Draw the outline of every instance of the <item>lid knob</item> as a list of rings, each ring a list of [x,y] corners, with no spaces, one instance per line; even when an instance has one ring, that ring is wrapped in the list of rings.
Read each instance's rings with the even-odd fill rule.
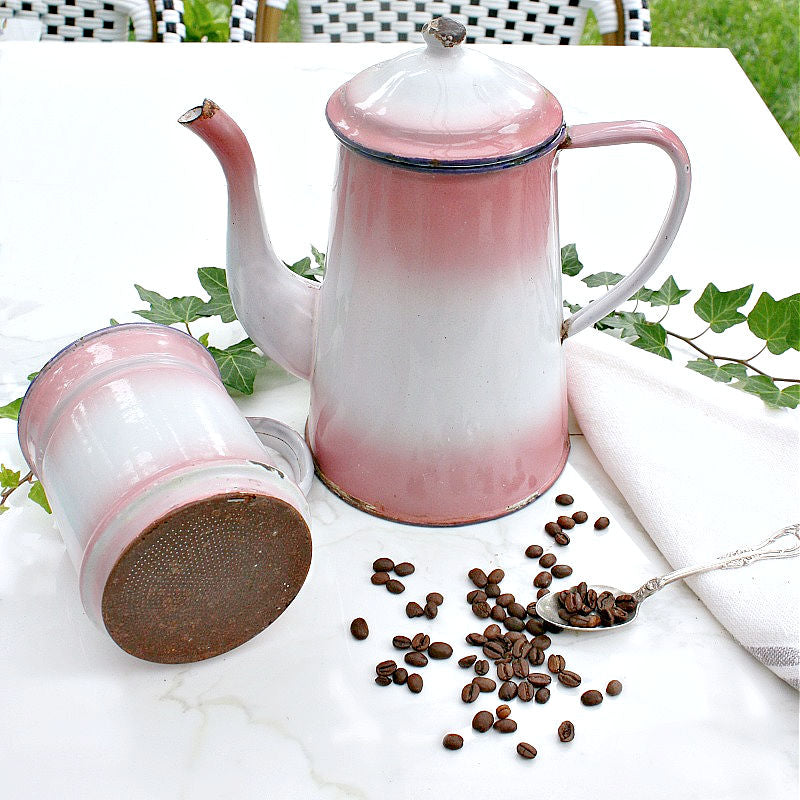
[[[451,48],[463,42],[466,36],[466,29],[460,22],[448,17],[440,17],[432,20],[424,25],[421,32],[428,48],[436,48],[440,47]]]

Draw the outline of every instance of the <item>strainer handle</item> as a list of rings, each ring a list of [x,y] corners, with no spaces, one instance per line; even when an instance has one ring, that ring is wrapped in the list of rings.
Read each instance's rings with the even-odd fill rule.
[[[259,417],[247,417],[248,422],[263,444],[277,451],[291,466],[294,473],[295,481],[303,493],[307,495],[311,488],[314,471],[313,460],[310,449],[301,435],[291,427],[274,419]]]

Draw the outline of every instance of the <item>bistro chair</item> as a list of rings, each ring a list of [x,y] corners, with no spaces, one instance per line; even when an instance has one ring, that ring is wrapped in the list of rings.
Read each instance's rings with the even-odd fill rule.
[[[125,41],[129,39],[129,25],[132,24],[135,40],[140,41],[182,42],[186,35],[183,19],[183,0],[115,0],[111,2],[94,0],[0,0],[0,20],[15,17],[41,20],[42,29],[41,40],[68,41]]]
[[[230,42],[274,42],[278,41],[278,32],[282,15],[289,0],[232,0],[232,7],[230,23]]]

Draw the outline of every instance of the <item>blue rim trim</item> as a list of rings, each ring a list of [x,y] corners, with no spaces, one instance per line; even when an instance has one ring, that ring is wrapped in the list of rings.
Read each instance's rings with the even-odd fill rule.
[[[395,166],[422,172],[467,174],[488,172],[517,166],[547,154],[558,147],[566,137],[566,125],[563,121],[561,126],[545,141],[529,149],[510,155],[492,159],[455,160],[451,161],[406,157],[371,149],[360,145],[345,137],[326,115],[328,123],[337,139],[349,149],[363,156]]]

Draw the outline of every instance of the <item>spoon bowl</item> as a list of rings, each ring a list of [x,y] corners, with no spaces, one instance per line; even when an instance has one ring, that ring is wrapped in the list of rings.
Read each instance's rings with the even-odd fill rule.
[[[584,632],[595,632],[613,630],[630,624],[638,615],[639,607],[638,603],[633,611],[628,613],[628,618],[623,622],[618,622],[612,626],[599,625],[593,628],[572,626],[560,618],[558,612],[561,607],[558,602],[557,593],[552,592],[538,599],[536,606],[536,613],[544,620],[565,630]],[[606,585],[593,584],[587,587],[596,591],[598,595],[605,591],[611,592],[615,597],[626,592],[618,588]]]

